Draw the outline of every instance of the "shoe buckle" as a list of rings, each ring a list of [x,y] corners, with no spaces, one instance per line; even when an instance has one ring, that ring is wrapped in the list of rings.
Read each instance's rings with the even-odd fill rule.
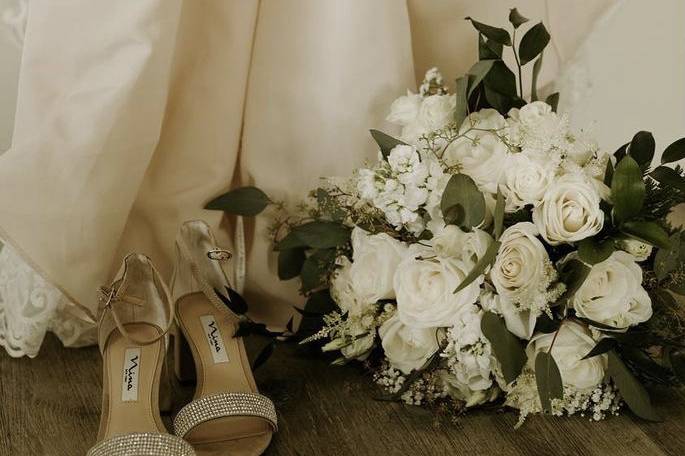
[[[103,308],[111,308],[111,305],[115,297],[116,291],[114,288],[110,288],[102,286],[98,289],[99,301]]]
[[[207,257],[212,260],[219,261],[225,261],[229,260],[232,256],[231,252],[227,250],[219,248],[215,248],[207,251]]]

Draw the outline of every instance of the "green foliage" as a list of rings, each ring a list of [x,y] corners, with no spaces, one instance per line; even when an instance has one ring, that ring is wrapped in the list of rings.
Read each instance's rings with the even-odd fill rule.
[[[348,243],[350,239],[351,229],[339,222],[325,221],[318,220],[306,223],[293,228],[292,232],[301,243],[310,248],[323,249],[338,247]],[[283,249],[283,245],[279,244],[280,249]]]
[[[675,233],[669,237],[669,248],[660,248],[656,253],[654,259],[654,270],[657,280],[661,281],[667,277],[672,272],[677,269],[684,259],[681,256],[681,233]]]
[[[210,201],[205,207],[205,209],[214,210],[219,210],[238,215],[245,216],[255,216],[262,212],[271,201],[263,191],[255,187],[241,187],[230,191]]]
[[[278,255],[278,276],[280,280],[290,280],[300,275],[303,266],[306,259],[305,248],[295,248],[291,249],[281,250]]]
[[[557,92],[551,94],[546,98],[545,102],[553,108],[551,109],[555,112],[557,111],[559,100],[560,94]]]
[[[514,8],[510,9],[509,17],[509,21],[513,26],[516,29],[523,24],[529,21],[529,19],[523,16],[518,12],[517,8]]]
[[[406,143],[398,139],[392,137],[378,130],[372,129],[370,131],[371,135],[378,145],[383,156],[383,157],[387,158],[390,153],[392,149],[398,145],[407,145]]]
[[[491,40],[502,45],[508,46],[512,45],[511,37],[509,33],[504,29],[495,27],[476,21],[470,17],[466,17],[465,20],[470,20],[473,25],[479,32],[490,40]]]
[[[491,40],[486,39],[482,34],[479,34],[479,59],[482,60],[501,59],[502,57],[503,47],[501,43],[497,43]]]
[[[486,210],[484,196],[478,189],[474,181],[468,176],[464,174],[455,174],[450,178],[442,196],[441,203],[441,210],[445,219],[448,224],[454,224],[468,230],[480,224],[484,219]]]
[[[497,315],[490,312],[485,312],[481,321],[481,329],[484,335],[490,342],[495,355],[501,365],[504,378],[508,384],[515,380],[521,372],[526,362],[527,357],[520,340],[506,329],[506,325],[503,319]]]
[[[631,156],[626,156],[617,165],[613,175],[611,187],[611,193],[614,205],[613,208],[614,219],[620,223],[630,219],[638,215],[643,206],[646,190],[639,164]]]
[[[563,385],[561,375],[558,367],[551,353],[543,352],[539,352],[536,357],[535,362],[535,373],[537,388],[543,410],[547,413],[552,413],[552,406],[551,404],[553,399],[563,399]]]
[[[482,275],[489,266],[493,264],[496,258],[499,247],[502,244],[498,241],[493,241],[488,247],[482,258],[480,258],[471,271],[466,276],[455,290],[454,293],[458,293],[469,285],[481,275]]]
[[[680,173],[673,169],[665,166],[659,166],[652,171],[649,175],[651,177],[658,182],[659,182],[660,186],[669,187],[685,193],[685,178]]]
[[[604,354],[613,349],[617,346],[617,340],[613,338],[609,337],[605,337],[598,342],[582,359],[587,359]]]
[[[582,262],[576,259],[572,259],[562,264],[559,270],[560,281],[566,285],[566,289],[555,305],[566,305],[580,288],[588,276],[591,270],[591,268]]]
[[[655,222],[635,221],[630,221],[622,224],[621,227],[621,231],[629,236],[641,241],[660,248],[669,248],[669,238],[668,233]]]
[[[653,407],[647,391],[634,376],[619,357],[615,351],[608,352],[608,369],[609,375],[619,391],[622,397],[632,412],[636,415],[644,419],[651,421],[661,421]]]
[[[661,159],[661,163],[669,163],[681,160],[685,158],[685,138],[680,138],[668,146],[665,150],[663,154]]]
[[[456,89],[455,94],[456,104],[454,114],[454,124],[460,127],[468,115],[469,108],[468,103],[469,80],[470,79],[469,75],[464,75],[466,76],[456,79]]]
[[[635,159],[635,160],[642,169],[648,168],[653,158],[655,151],[655,141],[651,132],[641,131],[635,134],[627,149],[628,154]]]
[[[524,65],[531,61],[541,54],[544,49],[550,41],[550,36],[542,22],[540,22],[528,30],[522,39],[519,45],[519,52],[520,64]]]
[[[495,208],[493,217],[494,233],[495,240],[499,240],[500,237],[503,231],[504,220],[505,206],[505,198],[501,191],[498,189]]]
[[[301,269],[302,291],[306,292],[311,291],[325,284],[334,267],[336,255],[336,249],[326,249],[316,250],[305,260]]]
[[[595,237],[583,239],[578,246],[578,251],[580,259],[591,265],[599,263],[607,259],[615,250],[615,243],[613,239],[600,240]]]

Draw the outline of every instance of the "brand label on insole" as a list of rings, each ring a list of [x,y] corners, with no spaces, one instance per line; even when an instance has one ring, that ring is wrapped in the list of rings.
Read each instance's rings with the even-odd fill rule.
[[[141,347],[135,347],[133,348],[127,348],[125,352],[123,371],[122,396],[121,399],[123,402],[138,401],[138,390],[139,380]]]
[[[220,363],[226,363],[229,361],[222,336],[216,321],[213,315],[205,315],[200,317],[201,322],[206,336],[210,351],[212,355],[215,364]]]

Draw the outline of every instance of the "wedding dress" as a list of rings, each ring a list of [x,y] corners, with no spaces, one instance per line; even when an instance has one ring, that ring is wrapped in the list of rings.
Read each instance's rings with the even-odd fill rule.
[[[274,198],[293,205],[323,176],[344,175],[376,152],[365,132],[371,127],[393,131],[383,120],[390,101],[415,83],[429,66],[439,65],[446,77],[463,73],[475,60],[475,32],[462,17],[471,15],[485,22],[505,25],[507,10],[498,2],[396,0],[341,2],[337,0],[223,1],[158,0],[110,2],[102,0],[29,0],[26,19],[17,26],[23,47],[12,148],[0,157],[0,237],[6,241],[0,253],[0,344],[13,356],[36,356],[46,331],[53,330],[66,346],[93,343],[92,318],[95,292],[89,284],[105,282],[124,251],[145,251],[168,275],[174,234],[181,219],[205,218],[219,236],[222,246],[236,250],[239,263],[236,285],[243,286],[255,316],[277,324],[286,323],[292,305],[300,303],[295,281],[278,282],[266,233],[270,222],[267,217],[225,223],[221,215],[201,209],[208,200],[235,185],[258,185]],[[554,36],[554,49],[546,53],[545,81],[552,81],[562,68],[562,74],[602,72],[590,51],[569,60],[586,34],[601,47],[601,31],[591,32],[593,22],[612,4],[601,27],[620,18],[625,2],[593,2],[576,9],[564,1],[519,1],[518,9],[528,17],[544,19]],[[578,78],[561,78],[562,85],[577,93],[588,92],[577,85]],[[583,120],[592,119],[592,111],[585,111]],[[595,50],[595,44],[587,44],[580,49]],[[629,25],[623,24],[621,33],[629,34]]]

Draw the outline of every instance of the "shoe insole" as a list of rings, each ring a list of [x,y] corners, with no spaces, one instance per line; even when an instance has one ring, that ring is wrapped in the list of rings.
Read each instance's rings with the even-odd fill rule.
[[[193,293],[180,298],[177,304],[177,317],[193,354],[197,380],[195,399],[218,393],[241,392],[258,392],[242,339],[233,337],[237,327],[235,318],[227,311],[218,310],[203,293]],[[193,444],[217,442],[260,436],[259,442],[243,442],[249,447],[255,444],[262,450],[268,446],[272,431],[268,423],[260,418],[248,416],[232,416],[209,421],[197,426],[184,437]],[[260,454],[252,452],[247,454]]]
[[[103,387],[106,395],[103,404],[103,413],[98,441],[122,434],[148,432],[167,432],[160,418],[159,407],[159,387],[165,347],[163,339],[148,345],[139,345],[126,339],[119,331],[114,331],[110,337],[103,357],[104,369],[104,380]],[[146,324],[128,324],[125,329],[137,340],[150,340],[159,335],[160,329]]]

